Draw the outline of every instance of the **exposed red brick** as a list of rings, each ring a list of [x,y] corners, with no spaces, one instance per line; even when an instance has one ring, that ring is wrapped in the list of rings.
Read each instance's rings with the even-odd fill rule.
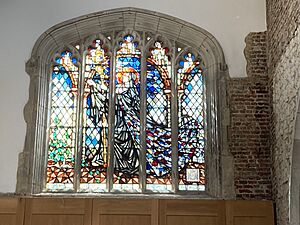
[[[247,46],[245,50],[245,54],[247,59],[247,68],[248,78],[243,78],[229,79],[228,95],[230,108],[230,125],[228,130],[229,146],[230,150],[234,157],[235,183],[237,198],[246,199],[272,199],[271,170],[271,154],[269,141],[270,123],[270,96],[268,82],[267,66],[266,43],[266,32],[254,33],[249,34],[246,40]]]

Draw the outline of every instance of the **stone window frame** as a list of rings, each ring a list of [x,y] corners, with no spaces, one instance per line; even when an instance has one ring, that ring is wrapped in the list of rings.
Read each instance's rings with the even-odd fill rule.
[[[197,50],[200,54],[204,65],[203,72],[207,74],[205,88],[206,101],[207,105],[206,117],[207,121],[206,134],[207,139],[205,156],[206,168],[206,186],[204,192],[198,192],[198,196],[216,198],[231,198],[235,197],[234,186],[233,158],[228,149],[227,128],[229,121],[229,110],[227,100],[226,82],[228,78],[228,70],[222,49],[215,37],[205,30],[182,20],[163,14],[147,10],[127,7],[99,12],[90,14],[66,21],[56,25],[49,29],[41,35],[35,44],[30,57],[26,64],[26,72],[30,75],[29,99],[24,108],[24,116],[27,126],[24,148],[19,157],[16,193],[24,195],[34,195],[43,193],[45,173],[46,153],[45,148],[48,108],[49,79],[51,59],[58,50],[70,48],[69,44],[79,42],[89,37],[109,32],[122,31],[131,31],[148,32],[185,45]]]

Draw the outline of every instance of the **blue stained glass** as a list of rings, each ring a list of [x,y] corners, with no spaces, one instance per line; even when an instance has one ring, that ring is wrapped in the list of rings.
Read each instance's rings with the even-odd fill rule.
[[[201,190],[200,186],[205,184],[205,177],[204,172],[205,168],[204,153],[204,128],[201,124],[203,120],[204,110],[203,101],[204,95],[201,70],[199,68],[200,62],[195,60],[195,56],[189,53],[184,56],[185,61],[181,64],[182,68],[178,69],[178,91],[179,121],[178,152],[179,180],[179,190]]]
[[[87,106],[90,107],[91,105],[91,97],[89,95],[87,98]],[[90,111],[92,109],[87,109]]]
[[[102,45],[104,43],[100,40],[96,38],[89,47],[85,59],[86,65],[84,75],[84,99],[83,106],[84,110],[83,117],[83,133],[85,134],[83,139],[82,162],[81,175],[80,184],[91,184],[95,183],[104,185],[100,187],[105,187],[107,166],[107,153],[108,131],[109,85],[109,73],[110,61]]]
[[[59,96],[57,97],[61,96],[61,92],[59,91],[57,91],[56,94],[56,96]]]
[[[126,35],[124,38],[124,40],[128,42],[132,42],[134,38],[132,38],[134,37],[130,35]],[[121,43],[123,43],[122,41]]]
[[[72,86],[72,82],[70,77],[69,76],[66,80],[66,82],[70,88]]]
[[[156,89],[152,86],[148,89],[152,92],[156,91],[154,90]]]
[[[194,67],[191,72],[191,74],[195,75],[196,74],[198,73],[199,69],[195,67]]]
[[[120,43],[121,48],[117,51],[116,80],[116,106],[115,117],[116,115],[115,124],[115,142],[114,150],[115,148],[114,169],[114,188],[120,188],[119,184],[132,184],[131,188],[135,187],[139,187],[138,182],[140,139],[140,62],[141,52],[135,47],[137,47],[133,42],[133,36],[128,35],[124,37],[124,42]]]
[[[190,91],[191,92],[193,88],[192,84],[190,82],[187,86],[188,91]]]
[[[91,142],[90,138],[86,135],[86,139],[85,143],[88,145],[92,144],[91,143]]]
[[[183,100],[187,103],[191,102],[189,101],[191,100],[187,97]]]
[[[72,59],[72,63],[76,63],[77,61],[77,60],[74,56]]]
[[[68,84],[64,82],[63,84],[63,88],[66,89],[68,86]]]
[[[77,93],[78,73],[78,68],[73,64],[68,51],[66,51],[61,53],[61,57],[55,58],[55,63],[60,64],[53,67],[51,86],[51,102],[50,100],[51,107],[49,133],[48,142],[49,149],[48,150],[47,177],[47,188],[52,189],[56,189],[54,183],[69,184],[73,183],[74,165],[75,134],[76,112],[76,101],[77,95],[73,93]],[[71,87],[73,87],[72,93],[71,91]]]
[[[202,76],[198,78],[200,79],[197,79],[197,84],[198,86],[202,86],[203,82],[202,77]]]
[[[57,78],[59,81],[62,77],[62,74],[60,73],[63,72],[64,74],[65,71],[61,69],[60,71],[62,72],[59,73],[57,74]]]
[[[171,64],[169,58],[166,54],[167,50],[163,48],[160,42],[155,42],[155,48],[150,49],[151,55],[147,63],[147,106],[146,104],[147,115],[146,128],[147,126],[146,135],[147,150],[146,155],[146,164],[147,184],[149,189],[155,189],[156,185],[163,185],[165,190],[170,189],[171,179],[172,162],[171,151],[171,133],[170,110],[170,96],[164,91],[170,88],[170,75]],[[153,184],[154,186],[148,186]]]
[[[94,146],[97,145],[98,141],[97,139],[93,139],[92,143]]]

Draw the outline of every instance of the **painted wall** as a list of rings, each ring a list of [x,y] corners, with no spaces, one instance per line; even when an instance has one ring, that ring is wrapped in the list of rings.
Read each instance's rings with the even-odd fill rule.
[[[168,1],[154,0],[150,1],[132,0],[112,0],[108,1],[94,0],[85,1],[79,0],[53,0],[49,1],[41,0],[0,0],[0,101],[1,105],[0,110],[0,192],[15,192],[18,153],[23,149],[25,134],[25,124],[22,112],[28,98],[29,78],[25,72],[25,62],[29,59],[32,48],[35,42],[42,33],[52,26],[60,22],[79,16],[93,12],[120,7],[135,7],[147,9],[171,15],[195,24],[211,32],[219,41],[224,51],[231,77],[241,77],[246,76],[246,63],[243,53],[245,45],[244,40],[247,34],[252,31],[266,31],[265,2],[261,0],[212,0],[208,1],[202,0],[187,0],[183,1],[177,0]]]

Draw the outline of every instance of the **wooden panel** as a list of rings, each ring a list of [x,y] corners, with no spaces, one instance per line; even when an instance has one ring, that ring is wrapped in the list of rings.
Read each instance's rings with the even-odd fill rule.
[[[224,201],[204,200],[161,200],[160,209],[160,225],[177,225],[181,224],[196,225],[225,225],[225,206]]]
[[[217,225],[218,223],[218,218],[209,216],[208,217],[202,216],[168,216],[167,219],[167,224],[178,225],[188,224],[189,225]]]
[[[76,215],[34,215],[31,220],[31,224],[34,225],[64,225],[68,224],[75,225],[80,225],[84,224],[83,217],[84,216]]]
[[[66,224],[79,225],[172,225],[255,225],[274,225],[273,208],[272,202],[268,201],[247,201],[199,200],[168,200],[146,199],[101,199],[55,198],[25,198],[21,199],[15,198],[0,198],[0,225],[62,225]]]
[[[73,199],[59,198],[36,198],[32,199],[26,199],[25,220],[25,225],[61,225],[65,224],[80,225],[91,225],[91,214],[92,200],[88,199]]]
[[[0,217],[0,225],[15,225],[16,223],[16,214],[1,214]]]
[[[151,216],[149,215],[101,215],[100,218],[101,224],[116,225],[151,225]]]
[[[16,198],[10,197],[11,198],[7,197],[4,198],[0,198],[0,225],[23,225],[24,209],[25,203],[24,205],[24,200]]]
[[[274,225],[273,208],[273,206],[272,202],[268,201],[226,201],[226,224],[231,225]]]
[[[158,209],[157,208],[158,200],[138,200],[132,199],[134,200],[128,199],[98,199],[94,200],[93,207],[93,212],[92,225],[142,225],[140,224],[147,225],[158,225],[157,213]]]

